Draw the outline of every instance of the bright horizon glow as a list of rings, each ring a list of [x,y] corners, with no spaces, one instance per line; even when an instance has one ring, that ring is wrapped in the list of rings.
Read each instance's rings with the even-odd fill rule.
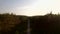
[[[10,13],[13,12],[13,13],[18,15],[34,16],[34,15],[44,15],[51,12],[52,11],[53,14],[58,14],[58,11],[60,13],[60,0],[10,0],[8,1],[8,0],[6,0],[6,2],[5,1],[3,3],[2,0],[0,0],[1,2],[0,4],[1,4],[1,6],[3,6],[4,9],[3,10],[0,9],[1,12],[4,13],[3,10],[6,12],[9,12]],[[2,4],[1,4],[2,3]]]
[[[60,0],[38,0],[38,1],[33,3],[30,5],[24,6],[22,9],[23,10],[20,10],[21,8],[18,7],[18,9],[17,7],[18,11],[22,11],[23,15],[31,16],[38,15],[44,15],[48,13],[50,13],[51,10],[53,14],[58,14],[58,11],[60,14]],[[19,13],[18,12],[18,14],[19,14]]]

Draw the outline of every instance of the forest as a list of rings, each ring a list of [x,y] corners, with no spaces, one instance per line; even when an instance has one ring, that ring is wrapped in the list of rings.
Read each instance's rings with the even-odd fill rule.
[[[52,13],[41,16],[42,15],[36,16],[32,16],[30,17],[22,15],[18,15],[6,13],[4,14],[0,14],[0,34],[27,34],[28,32],[27,33],[28,25],[28,21],[31,21],[29,22],[30,24],[30,32],[29,30],[30,34],[60,34],[60,14],[52,14]]]

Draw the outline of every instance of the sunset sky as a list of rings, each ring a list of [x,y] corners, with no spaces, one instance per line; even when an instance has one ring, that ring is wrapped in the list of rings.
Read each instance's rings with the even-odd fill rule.
[[[49,11],[52,11],[52,13],[57,14],[59,12],[60,14],[60,0],[0,0],[0,13],[13,13],[19,15],[25,15],[29,16],[38,15],[44,15],[51,12]]]

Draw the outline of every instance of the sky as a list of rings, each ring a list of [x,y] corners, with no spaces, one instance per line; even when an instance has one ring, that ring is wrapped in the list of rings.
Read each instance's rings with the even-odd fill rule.
[[[44,15],[51,12],[51,10],[53,14],[58,14],[58,11],[60,14],[60,0],[0,0],[0,13],[13,13],[19,15],[34,16],[35,15]]]

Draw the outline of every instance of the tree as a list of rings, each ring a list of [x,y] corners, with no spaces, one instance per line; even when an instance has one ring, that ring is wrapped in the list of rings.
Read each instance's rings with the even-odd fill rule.
[[[12,30],[12,28],[13,28],[18,24],[21,22],[19,18],[20,17],[18,17],[15,15],[5,14],[1,14],[0,17],[0,31],[4,32],[2,31],[7,32]]]

